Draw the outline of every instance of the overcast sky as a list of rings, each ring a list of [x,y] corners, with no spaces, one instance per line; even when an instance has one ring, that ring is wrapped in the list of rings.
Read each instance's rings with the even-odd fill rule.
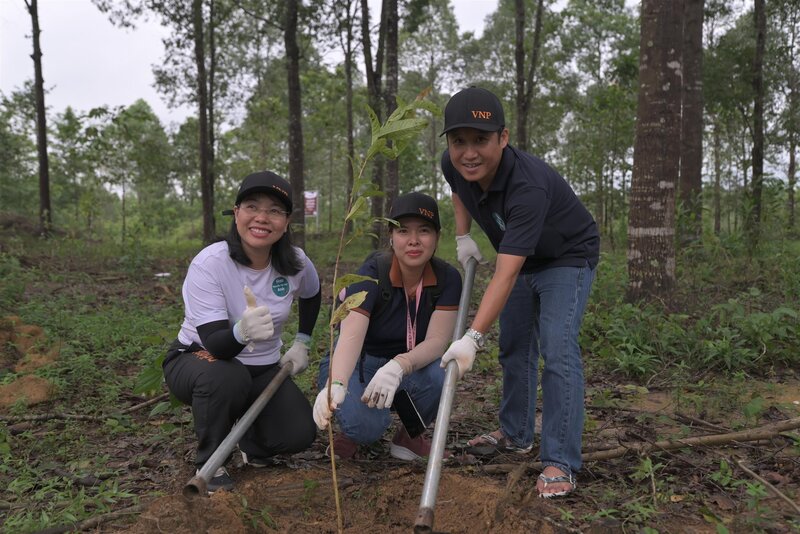
[[[195,110],[169,110],[153,87],[152,65],[159,62],[163,54],[161,39],[165,31],[154,22],[141,24],[135,31],[116,27],[88,0],[39,0],[39,16],[44,82],[49,91],[46,102],[51,111],[61,112],[69,105],[78,110],[85,111],[101,105],[129,105],[139,98],[145,98],[165,123],[178,122]],[[31,22],[23,0],[0,0],[0,90],[6,95],[33,77]],[[486,16],[496,10],[497,0],[451,0],[461,32],[473,31],[480,36]]]

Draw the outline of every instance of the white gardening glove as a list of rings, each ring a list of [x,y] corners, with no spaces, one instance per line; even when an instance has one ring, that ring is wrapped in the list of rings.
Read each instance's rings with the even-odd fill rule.
[[[398,362],[393,359],[390,360],[376,372],[372,379],[367,386],[361,399],[363,402],[367,403],[370,408],[375,408],[382,409],[391,407],[395,393],[403,377],[403,370]]]
[[[478,347],[474,339],[465,334],[462,338],[452,343],[443,356],[442,355],[441,367],[446,367],[449,361],[455,360],[458,366],[459,372],[459,379],[463,378],[464,374],[472,368]]]
[[[304,370],[308,367],[308,356],[309,350],[307,338],[311,337],[304,334],[298,333],[291,347],[284,353],[279,362],[279,366],[282,367],[288,362],[292,362],[293,364],[292,376],[296,375]]]
[[[254,295],[249,287],[245,285],[244,290],[247,306],[240,320],[234,325],[233,332],[235,339],[241,344],[248,345],[249,350],[253,350],[250,342],[255,341],[265,341],[272,337],[274,330],[273,322],[271,314],[267,306],[257,306],[256,300]]]
[[[320,391],[316,399],[313,409],[313,417],[319,429],[322,430],[326,428],[333,414],[333,411],[344,401],[346,393],[345,387],[340,382],[333,382],[331,389],[331,406],[328,405],[328,388],[326,387]]]
[[[468,232],[466,235],[456,236],[456,244],[457,258],[462,267],[466,270],[467,263],[470,258],[475,258],[478,264],[483,264],[487,263],[480,251],[476,242],[471,237]]]

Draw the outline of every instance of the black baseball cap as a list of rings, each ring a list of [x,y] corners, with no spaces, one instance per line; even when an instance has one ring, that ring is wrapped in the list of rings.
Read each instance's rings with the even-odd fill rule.
[[[434,226],[437,231],[441,230],[438,205],[435,199],[423,193],[417,192],[413,192],[404,195],[398,196],[392,206],[390,217],[395,220],[403,217],[412,216],[420,218],[429,222]]]
[[[293,207],[291,192],[292,190],[289,182],[273,172],[267,171],[263,171],[250,174],[245,177],[240,186],[237,194],[235,204],[239,205],[243,199],[252,194],[257,193],[266,193],[273,196],[282,202],[291,214]]]
[[[452,130],[464,127],[493,132],[498,131],[505,127],[505,121],[503,108],[498,98],[491,92],[482,88],[472,86],[458,92],[451,97],[444,110],[445,122],[441,136]]]

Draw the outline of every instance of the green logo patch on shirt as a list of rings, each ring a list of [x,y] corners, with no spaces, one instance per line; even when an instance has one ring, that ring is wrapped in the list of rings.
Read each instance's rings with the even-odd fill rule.
[[[290,288],[288,280],[284,277],[278,277],[273,281],[272,286],[273,293],[277,296],[282,297],[286,296],[289,292],[289,288]]]

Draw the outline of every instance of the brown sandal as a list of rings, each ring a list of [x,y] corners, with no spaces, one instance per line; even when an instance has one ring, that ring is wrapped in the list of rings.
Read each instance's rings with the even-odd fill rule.
[[[511,453],[520,454],[528,454],[532,449],[532,444],[526,447],[519,447],[515,445],[503,434],[501,430],[497,430],[491,433],[484,434],[468,442],[465,452],[476,456],[493,456],[497,454]]]

